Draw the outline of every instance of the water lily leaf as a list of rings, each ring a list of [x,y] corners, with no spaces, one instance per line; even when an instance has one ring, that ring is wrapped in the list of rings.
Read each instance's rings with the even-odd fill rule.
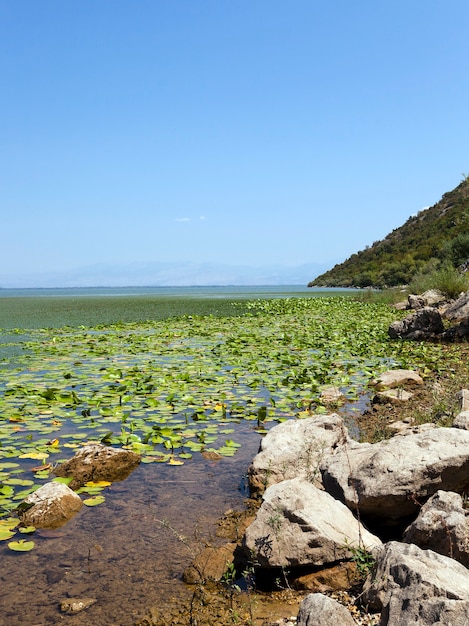
[[[26,552],[32,550],[36,544],[32,541],[27,541],[23,539],[17,541],[8,543],[8,546],[10,550],[21,552]]]
[[[49,476],[50,472],[48,471],[38,471],[33,475],[37,478],[43,479],[47,479]]]
[[[100,480],[102,481],[90,481],[85,483],[85,486],[90,487],[101,487],[101,488],[109,486],[112,484],[110,481]]]
[[[37,527],[31,526],[20,527],[22,526],[18,527],[18,531],[23,534],[31,534],[35,532]]]
[[[68,485],[73,481],[73,476],[69,476],[71,477],[58,477],[54,478],[52,482],[56,482]]]
[[[185,464],[184,463],[184,461],[178,459],[172,458],[170,458],[168,462],[169,465],[177,466]]]
[[[5,519],[1,519],[0,522],[0,529],[2,528],[13,529],[17,527],[20,521],[16,518],[7,518]]]
[[[4,528],[0,527],[0,541],[11,539],[15,534],[15,532],[8,528]]]
[[[83,504],[89,507],[95,506],[100,504],[104,502],[106,498],[102,495],[96,495],[96,496],[83,500]]]
[[[104,488],[102,487],[89,487],[83,486],[76,490],[76,494],[80,494],[84,493],[90,495],[94,495],[98,494],[102,492]]]
[[[18,456],[18,458],[23,459],[46,460],[49,456],[49,454],[44,452],[28,452],[30,453],[25,453]]]
[[[9,485],[13,485],[24,486],[34,485],[34,481],[27,479],[14,478],[10,478],[3,481],[3,484]]]

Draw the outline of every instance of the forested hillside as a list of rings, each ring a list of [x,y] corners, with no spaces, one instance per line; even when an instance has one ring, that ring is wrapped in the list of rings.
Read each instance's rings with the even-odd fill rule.
[[[469,176],[465,176],[464,180],[453,190],[445,194],[437,204],[409,218],[404,225],[394,230],[382,240],[374,242],[371,246],[354,254],[344,262],[334,267],[311,281],[307,286],[346,286],[365,287],[370,286],[381,287],[408,284],[418,274],[429,272],[444,266],[459,267],[469,259]]]

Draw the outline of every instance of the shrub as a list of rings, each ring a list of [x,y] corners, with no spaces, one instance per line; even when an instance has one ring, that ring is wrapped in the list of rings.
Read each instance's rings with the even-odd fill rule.
[[[451,265],[447,264],[427,274],[423,273],[415,276],[410,285],[410,291],[414,293],[422,293],[429,289],[437,289],[445,296],[451,299],[456,298],[463,292],[469,289],[469,277],[465,274],[460,272]]]
[[[442,249],[443,256],[451,262],[453,266],[459,266],[465,263],[469,258],[469,233],[461,233],[453,239],[446,242]]]

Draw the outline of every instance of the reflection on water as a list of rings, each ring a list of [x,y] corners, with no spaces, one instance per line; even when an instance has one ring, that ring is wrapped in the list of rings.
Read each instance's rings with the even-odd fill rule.
[[[130,626],[153,606],[161,606],[174,597],[187,597],[191,592],[179,578],[191,558],[191,552],[201,548],[203,537],[215,541],[215,521],[229,508],[242,508],[244,495],[240,487],[247,468],[259,446],[259,435],[244,425],[243,446],[234,457],[211,461],[200,458],[178,468],[163,464],[141,465],[126,481],[114,484],[104,491],[107,500],[101,506],[90,508],[84,507],[66,526],[56,531],[35,532],[36,549],[27,553],[10,552],[3,541],[0,545],[0,626],[39,626],[61,624]],[[68,597],[96,598],[97,602],[87,610],[72,616],[63,615],[59,610],[60,602]],[[187,544],[179,539],[171,529],[187,538]]]

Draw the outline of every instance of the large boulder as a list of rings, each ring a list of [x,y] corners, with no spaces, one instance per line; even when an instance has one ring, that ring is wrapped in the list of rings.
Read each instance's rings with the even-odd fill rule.
[[[445,342],[450,343],[459,343],[464,342],[469,340],[469,318],[466,319],[448,329],[441,335],[440,339]]]
[[[466,511],[464,507],[462,497],[454,492],[438,491],[421,509],[417,518],[406,530],[403,537],[404,542],[415,544],[423,549],[429,549],[452,558],[462,563],[465,567],[469,567],[469,529]]]
[[[347,608],[331,598],[320,593],[313,593],[305,597],[300,606],[296,622],[297,626],[354,626],[355,622]]]
[[[461,322],[469,318],[469,290],[463,294],[456,300],[447,307],[444,310],[443,314],[445,318],[451,321],[457,322]]]
[[[369,533],[353,515],[348,508],[328,494],[304,479],[296,478],[279,483],[268,488],[264,494],[262,504],[253,523],[247,528],[243,540],[244,550],[262,567],[293,567],[307,565],[320,566],[352,558],[354,548],[362,547],[370,551],[381,544],[379,538]]]
[[[328,492],[345,503],[353,510],[358,510],[360,515],[378,519],[382,525],[391,525],[401,519],[418,512],[420,505],[419,500],[425,501],[440,489],[462,493],[469,489],[469,431],[452,428],[433,428],[422,432],[405,434],[373,444],[353,442],[325,458],[321,466],[324,486]]]
[[[137,467],[141,460],[141,456],[129,450],[118,449],[103,445],[97,444],[89,444],[80,449],[72,458],[58,466],[53,473],[60,477],[74,477],[69,486],[73,489],[77,489],[85,484],[86,482],[104,480],[112,482],[122,480],[128,477],[133,470]]]
[[[253,460],[248,472],[248,476],[250,491],[253,496],[261,495],[267,487],[287,479],[298,477],[304,477],[314,482],[316,486],[321,487],[321,475],[319,469],[320,464],[324,456],[348,440],[348,433],[340,416],[334,413],[329,415],[322,415],[300,420],[289,420],[272,428],[261,441],[260,450]]]
[[[440,314],[438,310],[432,307],[425,307],[408,316],[404,319],[392,323],[388,329],[388,333],[391,338],[395,339],[399,338],[413,340],[417,340],[432,339],[444,332],[443,322]]]
[[[376,552],[376,566],[366,580],[361,601],[372,610],[382,611],[380,626],[407,626],[411,624],[448,626],[448,624],[461,625],[469,623],[469,570],[454,560],[429,550],[422,550],[415,545],[396,542],[389,542],[380,550]]]
[[[57,482],[50,482],[43,485],[26,497],[19,509],[19,514],[21,519],[21,523],[26,526],[34,526],[38,528],[54,529],[62,526],[72,518],[80,510],[83,505],[81,498],[65,484]]]

